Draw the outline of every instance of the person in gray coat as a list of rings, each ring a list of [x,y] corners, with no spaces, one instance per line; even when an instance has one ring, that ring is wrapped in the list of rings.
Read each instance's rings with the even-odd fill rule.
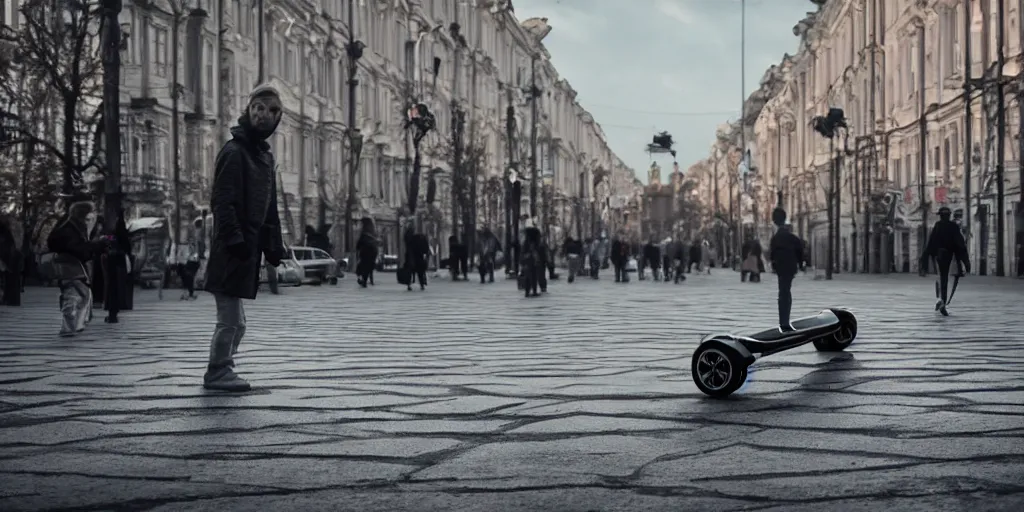
[[[206,271],[205,288],[214,295],[216,306],[216,328],[212,337],[208,367],[204,379],[204,388],[225,391],[248,391],[251,385],[234,372],[234,358],[246,329],[246,321],[242,299],[256,299],[262,255],[272,267],[280,265],[284,252],[278,209],[274,158],[266,141],[275,131],[281,119],[282,107],[278,92],[270,86],[259,86],[250,94],[248,106],[235,127],[231,129],[232,139],[225,144],[217,157],[211,197],[213,220],[210,255]]]

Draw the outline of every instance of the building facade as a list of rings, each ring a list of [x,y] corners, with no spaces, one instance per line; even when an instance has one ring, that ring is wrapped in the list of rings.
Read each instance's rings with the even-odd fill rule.
[[[267,0],[264,6],[263,80],[281,90],[285,115],[271,143],[280,170],[282,219],[291,243],[302,243],[304,226],[318,226],[324,211],[327,224],[342,224],[348,191],[349,63],[345,48],[351,25],[354,37],[366,45],[356,70],[356,125],[364,139],[354,183],[358,201],[354,217],[374,217],[382,233],[386,252],[397,251],[397,220],[407,195],[411,157],[406,145],[405,112],[412,102],[424,102],[437,117],[437,128],[423,142],[422,204],[432,175],[438,191],[431,210],[436,240],[444,240],[451,232],[452,111],[465,112],[464,141],[483,150],[477,175],[477,223],[504,232],[502,189],[511,166],[523,180],[531,179],[531,135],[537,140],[536,161],[541,179],[538,209],[549,214],[542,221],[564,235],[574,223],[590,232],[595,217],[582,214],[611,197],[630,194],[633,175],[610,150],[599,124],[576,100],[576,92],[554,69],[542,40],[551,30],[544,19],[517,20],[506,2],[449,0],[356,1],[351,7],[355,22],[349,23],[349,1]],[[127,3],[121,17],[131,28],[123,59],[125,182],[131,190],[170,189],[176,153],[190,211],[203,209],[217,151],[260,77],[259,13],[254,0],[203,0],[199,2],[160,1]],[[155,213],[140,210],[169,207],[166,193],[149,196],[157,205],[140,200],[138,215]],[[173,151],[173,92],[178,94],[179,150]],[[531,85],[538,87],[536,133],[531,133]],[[449,27],[458,22],[465,45],[459,44]],[[524,191],[522,212],[529,212],[529,194]],[[511,111],[514,120],[511,131],[506,117]]]
[[[922,245],[940,207],[962,210],[975,273],[998,274],[997,238],[1002,237],[1002,269],[1004,275],[1016,275],[1020,259],[1020,149],[1019,96],[1022,60],[1018,2],[1008,0],[826,0],[792,29],[801,39],[797,50],[771,69],[761,87],[767,98],[747,102],[757,113],[748,142],[760,187],[750,193],[761,223],[767,224],[779,191],[796,230],[810,245],[816,267],[828,265],[829,206],[835,212],[833,266],[837,271],[916,272]],[[849,129],[832,141],[814,132],[813,118],[825,115],[831,106],[843,109]],[[997,88],[1004,87],[1005,139],[1003,157],[999,157]],[[999,1],[1002,5],[1004,67],[998,71]],[[972,104],[968,110],[964,96],[967,62],[970,66]],[[1003,212],[997,209],[999,163],[1003,166]],[[725,151],[735,142],[718,140]]]

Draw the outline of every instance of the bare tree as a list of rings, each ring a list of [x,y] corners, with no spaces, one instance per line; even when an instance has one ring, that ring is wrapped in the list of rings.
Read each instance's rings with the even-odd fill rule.
[[[17,79],[3,81],[0,90],[15,121],[11,124],[20,141],[36,146],[55,159],[63,170],[62,191],[70,194],[87,170],[93,169],[102,172],[99,162],[99,131],[101,118],[102,70],[100,36],[102,13],[100,0],[69,0],[59,3],[48,0],[25,0],[21,8],[24,21],[18,30],[7,33],[3,37],[14,44],[9,69]],[[59,145],[46,136],[54,131],[60,133]],[[56,119],[60,127],[49,126],[49,119]],[[45,113],[45,120],[40,119],[39,113]]]

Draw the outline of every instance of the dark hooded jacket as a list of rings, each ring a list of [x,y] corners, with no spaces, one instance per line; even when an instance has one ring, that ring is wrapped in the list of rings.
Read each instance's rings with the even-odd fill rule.
[[[535,227],[529,227],[524,230],[524,240],[521,259],[524,264],[535,265],[546,265],[546,247],[542,239],[540,230]]]
[[[224,145],[216,160],[211,206],[214,219],[211,237],[210,259],[207,266],[205,290],[245,299],[254,299],[257,294],[262,253],[271,261],[280,259],[284,253],[277,201],[277,183],[274,158],[266,141],[251,134],[247,120],[244,116],[239,125],[231,129],[233,138]],[[243,243],[250,257],[241,261],[229,252],[228,247]]]
[[[428,261],[431,251],[429,241],[425,235],[416,233],[410,230],[404,234],[406,260],[406,264],[412,272],[426,272],[428,268]]]
[[[965,240],[959,226],[953,221],[946,218],[936,222],[928,238],[926,247],[922,257],[926,259],[929,257],[938,257],[941,251],[946,251],[962,263],[966,262],[969,266],[969,258]]]

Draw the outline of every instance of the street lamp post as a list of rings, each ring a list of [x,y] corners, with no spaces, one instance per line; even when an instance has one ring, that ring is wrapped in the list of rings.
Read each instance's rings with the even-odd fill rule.
[[[122,28],[118,20],[123,7],[122,0],[104,0],[103,5],[104,25],[103,64],[104,148],[106,160],[106,175],[104,181],[104,194],[105,216],[104,229],[109,236],[116,233],[117,220],[122,210],[121,198],[120,95],[120,59]],[[112,257],[105,259],[106,296],[104,301],[105,309],[109,312],[107,320],[111,323],[117,323],[117,315],[125,298],[124,294],[132,294],[131,287],[125,285],[127,280],[126,269],[123,264],[117,264]]]
[[[358,171],[363,141],[363,137],[356,125],[357,90],[359,83],[357,78],[358,62],[363,55],[365,44],[355,38],[355,32],[354,1],[349,1],[348,6],[348,42],[344,45],[348,59],[348,112],[347,135],[350,145],[350,171],[347,186],[347,194],[345,218],[345,252],[351,259],[353,228],[352,222],[353,210],[356,199],[355,178]]]

